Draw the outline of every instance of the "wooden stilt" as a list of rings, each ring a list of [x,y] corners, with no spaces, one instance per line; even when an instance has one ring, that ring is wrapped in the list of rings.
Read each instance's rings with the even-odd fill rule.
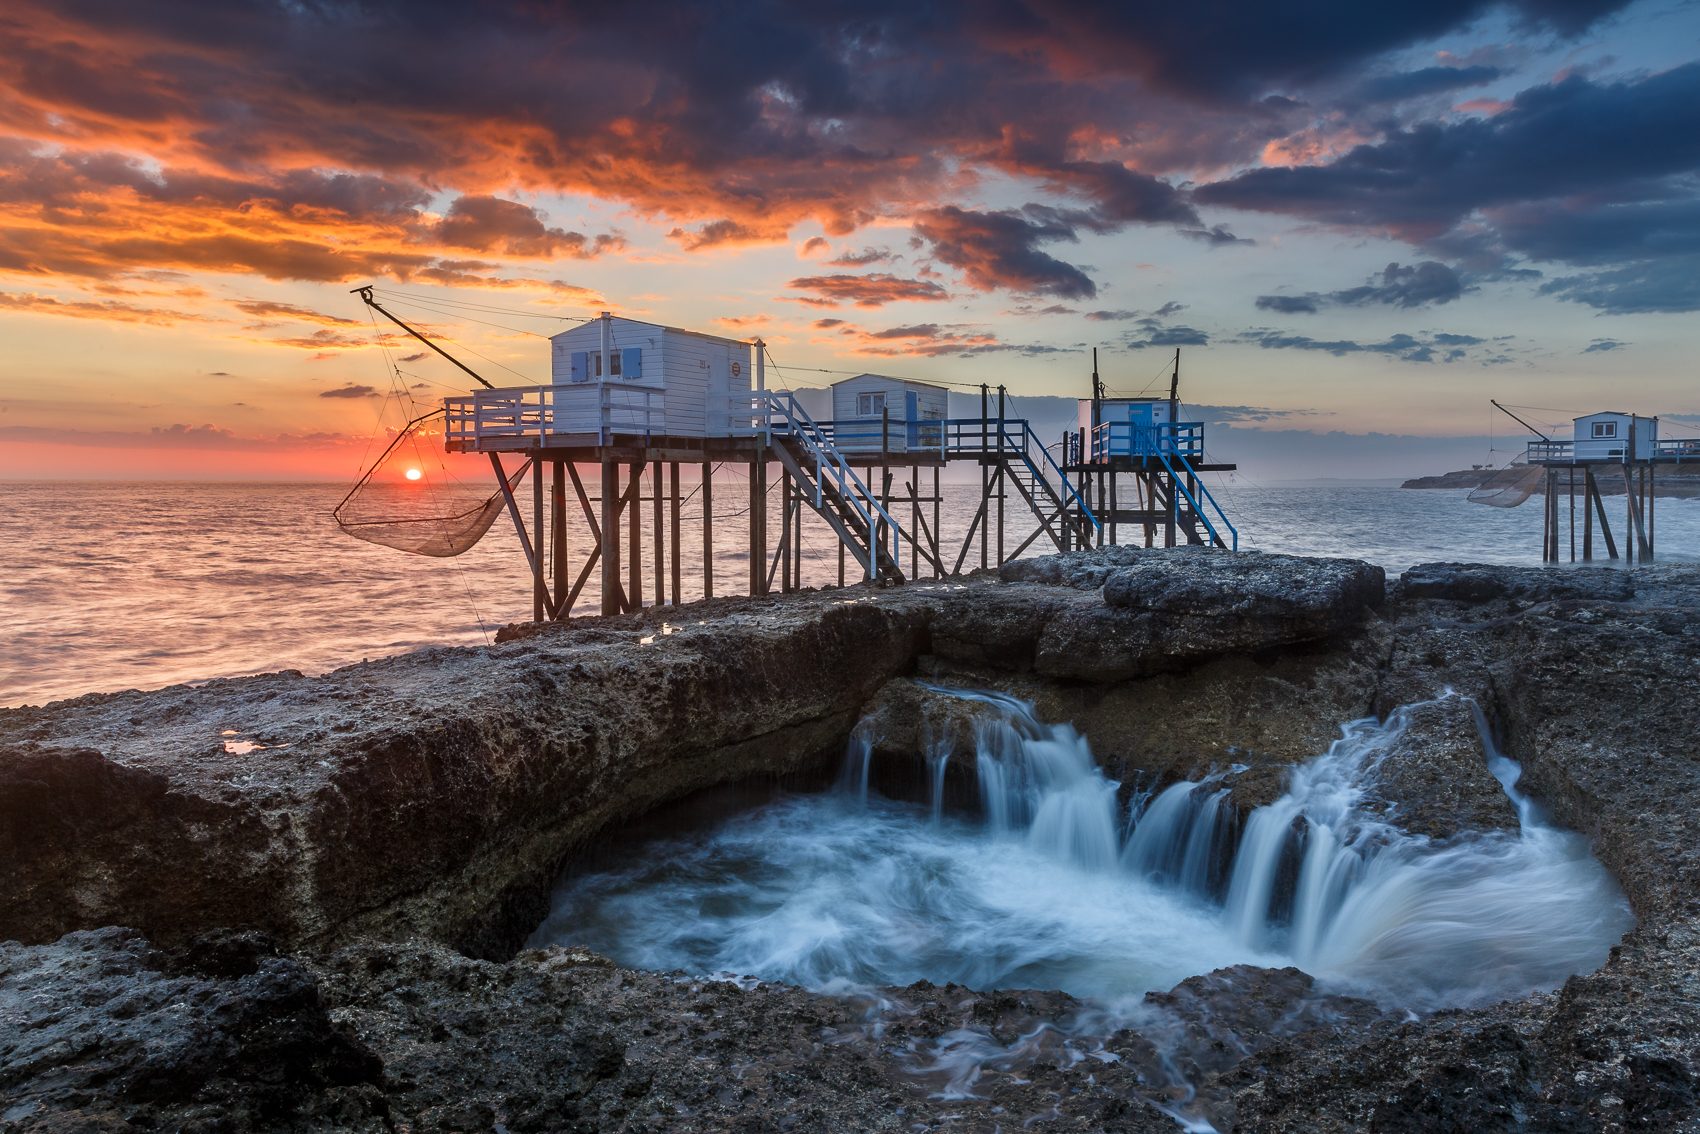
[[[943,542],[941,524],[942,492],[941,485],[941,471],[936,465],[933,471],[933,516],[932,531],[934,539],[934,562],[940,564],[938,577],[942,578],[945,573],[942,568]]]
[[[1591,562],[1593,558],[1593,512],[1592,508],[1593,484],[1592,472],[1589,468],[1583,467],[1583,504],[1582,508],[1584,521],[1583,542],[1583,552],[1582,557],[1584,562]]]
[[[681,500],[679,463],[674,461],[669,463],[669,484],[671,504],[670,534],[671,538],[671,593],[673,605],[678,606],[682,601],[681,587],[682,579]]]
[[[665,500],[662,462],[656,460],[651,465],[652,516],[653,536],[654,605],[659,608],[666,602],[665,517]]]
[[[543,462],[533,458],[532,465],[533,524],[534,542],[537,553],[531,561],[533,580],[533,621],[543,621],[549,609],[548,585],[545,573],[546,567],[544,560],[544,511]]]
[[[702,524],[703,550],[702,554],[704,599],[714,597],[713,567],[714,561],[714,546],[713,525],[714,517],[713,494],[713,471],[710,463],[704,462],[701,467],[701,480],[699,490],[703,503],[703,520]]]
[[[919,482],[919,467],[912,465],[909,489],[911,500],[911,564],[910,579],[919,578],[920,547],[919,534],[921,527],[921,512],[918,486]]]
[[[1649,463],[1646,469],[1646,475],[1644,497],[1647,520],[1648,560],[1656,559],[1656,465]]]
[[[554,619],[567,618],[571,614],[566,598],[570,584],[566,515],[565,462],[554,461],[552,467],[550,530],[552,537]]]
[[[714,470],[706,460],[702,464],[702,482],[697,490],[702,499],[702,598],[714,598]]]
[[[642,483],[645,466],[640,462],[633,462],[630,467],[631,482],[626,494],[629,503],[626,509],[626,522],[628,526],[629,548],[628,579],[626,610],[631,613],[639,612],[643,609],[642,526]]]
[[[766,594],[764,573],[767,561],[766,500],[766,466],[762,458],[758,457],[752,462],[749,479],[749,511],[750,595],[759,596]]]
[[[1576,521],[1575,494],[1575,469],[1573,465],[1568,471],[1567,493],[1569,522],[1569,560],[1574,563],[1576,559]]]
[[[619,504],[620,475],[618,462],[605,458],[601,468],[601,516],[600,533],[601,563],[601,608],[603,615],[619,614],[623,608],[624,600],[620,577]]]

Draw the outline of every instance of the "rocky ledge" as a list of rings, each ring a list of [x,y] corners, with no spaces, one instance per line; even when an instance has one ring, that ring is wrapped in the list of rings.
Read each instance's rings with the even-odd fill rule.
[[[315,678],[288,673],[0,712],[0,974],[0,1130],[206,1129],[910,1129],[1034,1120],[1049,1129],[1174,1129],[1169,1113],[1186,1096],[1221,1129],[1700,1129],[1700,824],[1694,738],[1700,735],[1700,571],[1677,568],[1545,571],[1428,564],[1386,586],[1379,569],[1351,561],[1115,548],[1024,562],[958,582],[714,602],[637,617],[513,629],[491,649],[428,650]],[[1296,970],[1227,970],[1148,998],[1148,1024],[1092,1036],[1068,996],[924,987],[891,991],[875,1023],[869,1005],[790,988],[631,972],[572,949],[516,953],[562,864],[629,820],[709,788],[764,778],[816,783],[835,769],[853,726],[871,715],[889,768],[915,760],[934,682],[995,686],[1035,700],[1042,715],[1076,722],[1114,776],[1151,783],[1235,767],[1234,798],[1247,807],[1278,792],[1284,768],[1324,748],[1342,722],[1457,689],[1481,705],[1532,792],[1561,822],[1586,834],[1625,887],[1640,923],[1600,971],[1523,1001],[1411,1019],[1317,993]],[[1394,818],[1437,839],[1517,822],[1489,776],[1470,715],[1445,705],[1423,713],[1384,767],[1379,792]],[[1003,1048],[970,1086],[952,1082],[950,1052],[970,1031]]]

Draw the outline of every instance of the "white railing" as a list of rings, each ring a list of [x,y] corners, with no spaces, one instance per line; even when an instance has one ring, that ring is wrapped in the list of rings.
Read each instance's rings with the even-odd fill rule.
[[[881,524],[892,533],[891,560],[901,562],[902,528],[849,465],[843,455],[790,391],[763,391],[756,395],[758,405],[766,404],[766,412],[762,414],[763,431],[770,437],[774,434],[796,438],[813,466],[815,481],[815,508],[824,506],[824,486],[830,481],[838,496],[855,510],[868,534],[867,576],[871,581],[878,576],[878,559],[883,540],[880,535]]]
[[[665,391],[647,387],[591,383],[584,384],[497,388],[445,399],[445,442],[449,447],[476,451],[488,443],[524,440],[546,445],[560,434],[596,434],[604,444],[614,435],[650,437],[664,432]]]

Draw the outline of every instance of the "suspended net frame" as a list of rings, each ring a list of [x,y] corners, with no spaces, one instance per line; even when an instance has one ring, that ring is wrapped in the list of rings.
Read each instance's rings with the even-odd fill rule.
[[[417,440],[433,420],[444,416],[440,408],[409,421],[331,512],[340,530],[353,538],[414,554],[442,558],[460,555],[479,543],[503,510],[508,495],[530,467],[528,459],[488,497],[470,492],[462,485],[412,483],[423,478]],[[388,476],[401,464],[408,466],[400,476]]]
[[[1522,504],[1539,488],[1546,471],[1543,466],[1514,463],[1499,471],[1467,495],[1469,502],[1500,508],[1511,508]]]

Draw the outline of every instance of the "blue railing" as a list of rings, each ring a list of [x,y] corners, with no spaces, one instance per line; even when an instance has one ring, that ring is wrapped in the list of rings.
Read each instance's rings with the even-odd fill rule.
[[[1170,453],[1158,448],[1155,452],[1170,474],[1170,481],[1191,506],[1194,515],[1203,522],[1215,545],[1229,547],[1236,552],[1238,548],[1238,531],[1228,518],[1184,453]],[[1224,540],[1209,516],[1187,485],[1187,479],[1191,479],[1229,533],[1229,539]],[[1170,504],[1171,520],[1178,520],[1179,496],[1171,495]],[[1186,479],[1179,475],[1182,471],[1189,475]]]
[[[1201,458],[1204,453],[1204,422],[1161,423],[1146,426],[1128,422],[1107,422],[1093,429],[1091,440],[1091,461],[1095,463],[1115,457],[1154,457],[1166,454]]]
[[[1078,490],[1050,454],[1048,448],[1041,443],[1025,419],[1006,420],[1000,423],[1004,438],[1010,441],[1034,477],[1041,481],[1046,479],[1040,467],[1030,454],[1036,449],[1044,463],[1054,474],[1063,491],[1059,494],[1065,505],[1072,502],[1092,525],[1095,532],[1102,533],[1102,523],[1085,501]],[[1007,431],[1013,426],[1018,426],[1021,431],[1021,438],[1011,437]]]

